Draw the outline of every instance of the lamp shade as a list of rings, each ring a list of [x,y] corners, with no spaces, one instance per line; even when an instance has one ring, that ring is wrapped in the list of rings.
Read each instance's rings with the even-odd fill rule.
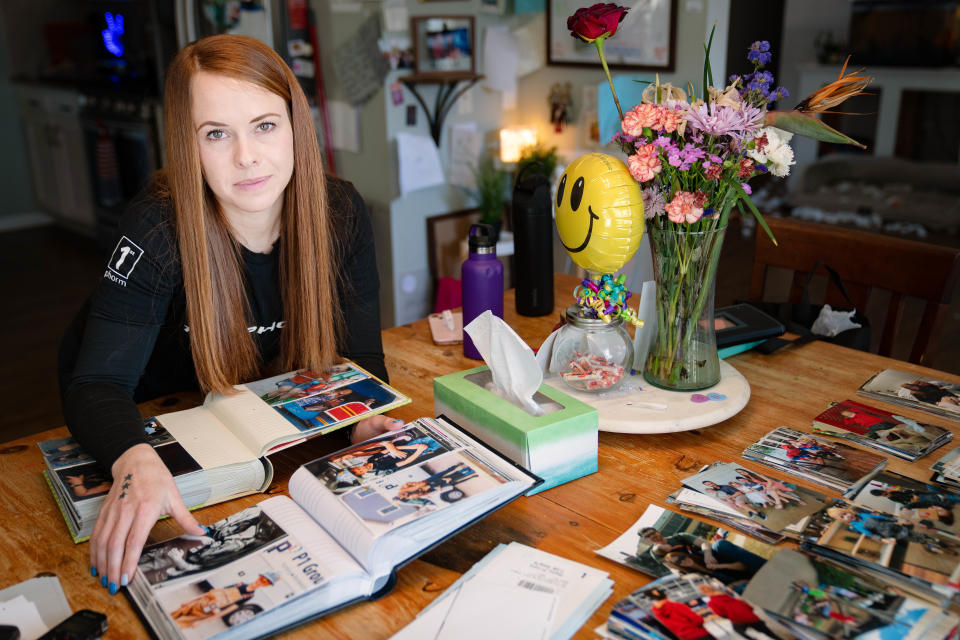
[[[500,158],[503,163],[514,163],[519,161],[524,149],[537,145],[537,130],[532,127],[509,127],[500,130]]]

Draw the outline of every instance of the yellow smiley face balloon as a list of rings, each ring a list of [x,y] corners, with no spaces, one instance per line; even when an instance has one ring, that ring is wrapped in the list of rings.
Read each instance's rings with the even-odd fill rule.
[[[639,247],[644,228],[643,201],[640,187],[630,174],[624,162],[608,154],[590,153],[577,159],[567,167],[558,185],[555,201],[556,209],[556,222],[561,242],[574,262],[594,274],[615,273],[627,263]]]

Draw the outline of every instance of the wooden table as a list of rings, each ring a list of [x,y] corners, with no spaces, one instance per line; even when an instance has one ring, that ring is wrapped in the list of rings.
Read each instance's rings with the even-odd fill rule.
[[[291,632],[287,637],[385,638],[397,631],[459,576],[497,544],[515,540],[608,571],[615,582],[615,593],[578,632],[577,638],[595,638],[591,630],[607,618],[612,604],[649,580],[644,575],[594,554],[628,528],[650,503],[664,506],[666,496],[701,465],[715,461],[738,461],[747,468],[764,469],[739,457],[744,447],[780,424],[807,430],[813,417],[833,402],[852,397],[867,377],[886,367],[959,382],[960,377],[903,362],[814,341],[797,349],[787,348],[769,356],[748,352],[728,359],[748,380],[752,389],[751,401],[739,415],[711,428],[666,435],[600,434],[599,472],[511,504],[401,570],[397,587],[386,599],[358,605]],[[111,637],[146,637],[146,632],[123,596],[109,596],[89,574],[87,544],[74,545],[41,474],[42,458],[34,442],[68,435],[62,427],[0,446],[0,514],[5,537],[0,549],[0,588],[47,571],[58,575],[73,609],[90,608],[108,614]],[[476,366],[478,362],[464,358],[460,346],[433,346],[426,320],[386,330],[382,337],[392,384],[413,398],[412,403],[392,413],[406,420],[433,414],[433,377]],[[531,318],[516,315],[512,291],[506,295],[506,320],[535,348],[551,332],[576,283],[572,277],[556,276],[556,309],[551,316]],[[285,493],[287,478],[296,467],[343,443],[340,437],[316,439],[272,456],[278,474],[270,493]],[[208,524],[264,498],[258,495],[196,511],[199,521]],[[929,465],[954,443],[913,464],[891,457],[888,468],[920,479],[929,478]],[[199,396],[186,394],[142,405],[144,415],[168,412],[197,404]],[[896,412],[958,430],[956,422],[898,407]],[[161,540],[177,534],[176,525],[168,521],[156,524],[150,539]]]

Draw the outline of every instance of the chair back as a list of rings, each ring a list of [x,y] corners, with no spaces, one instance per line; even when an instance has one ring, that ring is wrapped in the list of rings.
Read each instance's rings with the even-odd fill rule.
[[[896,237],[785,218],[765,218],[778,243],[775,247],[762,229],[757,229],[749,298],[762,301],[769,267],[778,267],[794,271],[788,301],[795,303],[800,301],[803,287],[812,268],[820,259],[838,272],[850,298],[859,312],[866,313],[868,301],[875,289],[890,291],[890,296],[879,347],[880,355],[890,356],[903,313],[905,297],[919,298],[925,302],[921,323],[909,356],[909,362],[921,363],[931,347],[931,337],[938,317],[949,303],[960,269],[960,250]],[[835,308],[845,309],[849,305],[829,278],[824,302]],[[879,323],[872,321],[871,326],[878,327]]]

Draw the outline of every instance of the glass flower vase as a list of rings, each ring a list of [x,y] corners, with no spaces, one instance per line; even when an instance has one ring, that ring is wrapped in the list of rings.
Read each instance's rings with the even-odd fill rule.
[[[714,288],[716,271],[726,227],[696,231],[680,231],[651,224],[647,228],[652,251],[656,293],[657,328],[644,367],[643,375],[646,381],[660,388],[681,391],[702,390],[714,385],[720,381],[720,366],[714,328]]]

